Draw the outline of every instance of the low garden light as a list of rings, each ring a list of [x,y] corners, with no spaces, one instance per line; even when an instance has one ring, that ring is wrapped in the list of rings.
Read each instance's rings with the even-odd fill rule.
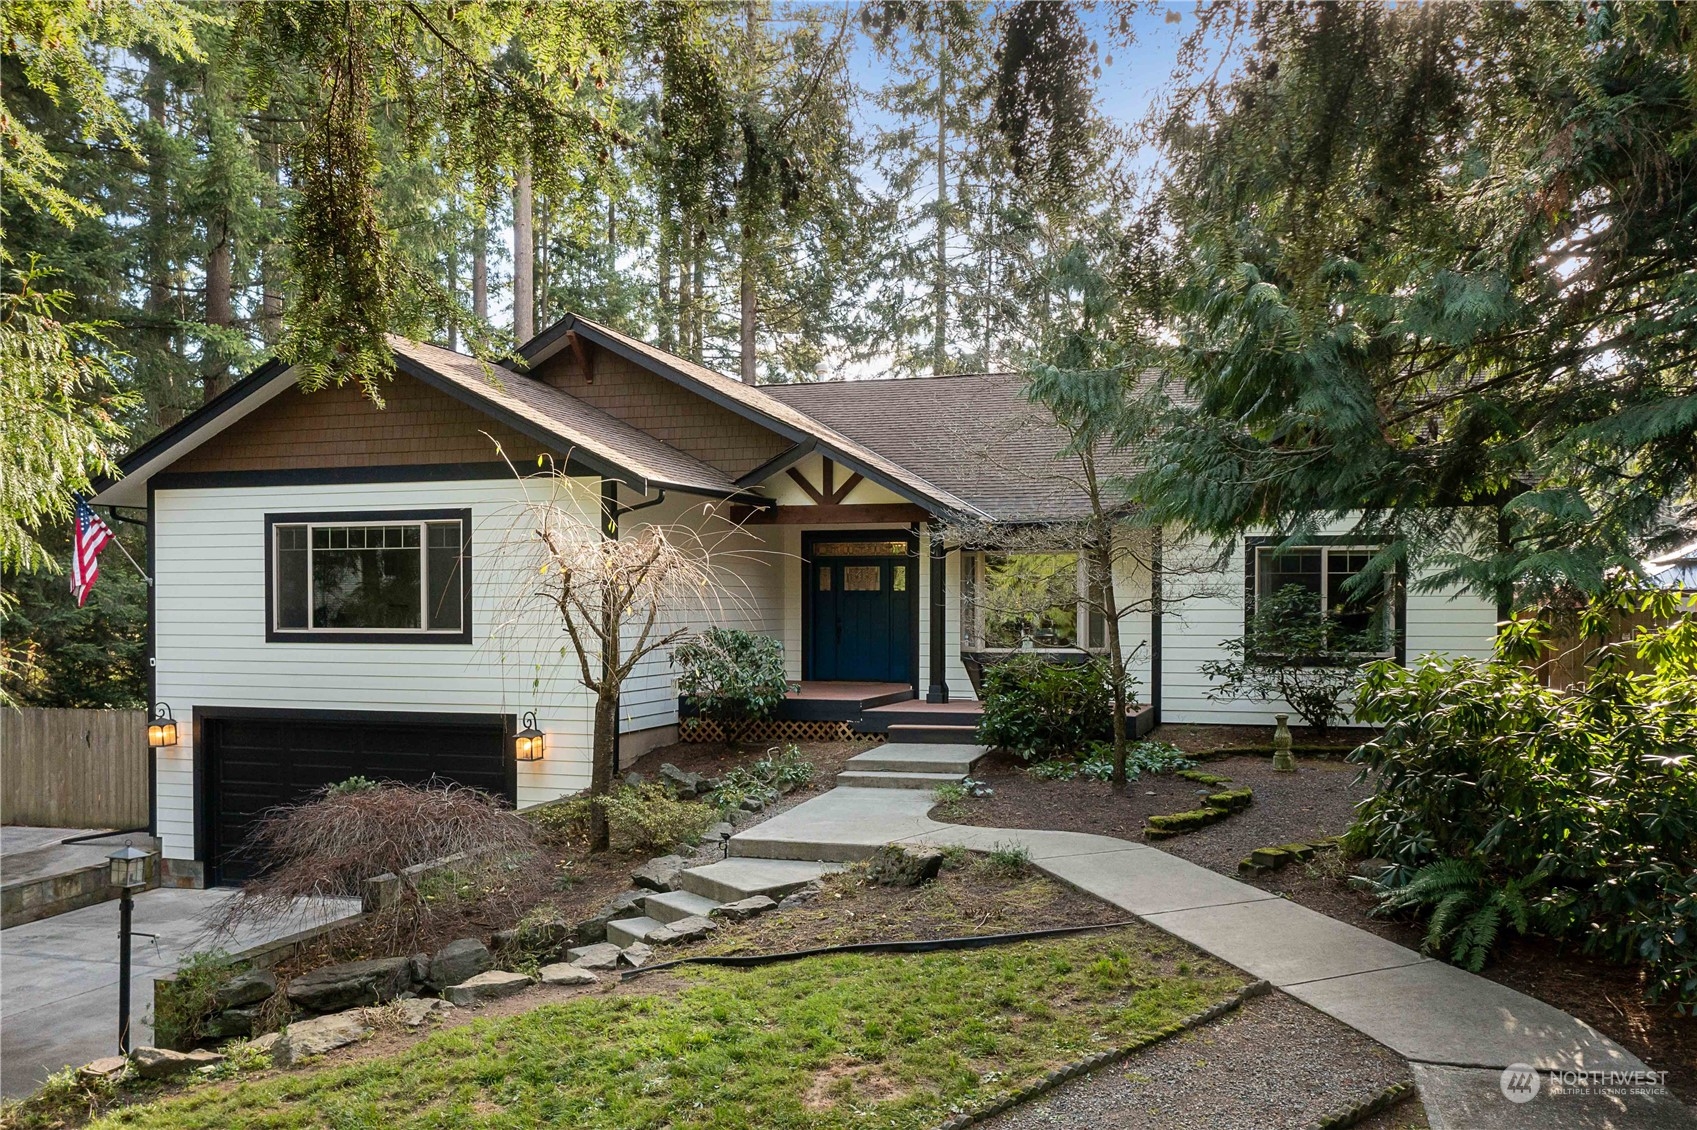
[[[119,997],[119,1054],[128,1054],[130,1050],[130,1003],[132,915],[134,894],[147,886],[148,865],[154,853],[127,843],[108,855],[110,884],[120,889],[120,923],[119,927],[120,965],[118,985]]]
[[[525,713],[523,720],[523,728],[518,731],[515,737],[515,758],[519,761],[535,761],[543,758],[545,747],[545,734],[537,728],[535,712]]]
[[[157,748],[175,746],[178,742],[177,724],[171,713],[168,703],[160,702],[154,705],[154,717],[148,723],[148,743],[151,748]]]

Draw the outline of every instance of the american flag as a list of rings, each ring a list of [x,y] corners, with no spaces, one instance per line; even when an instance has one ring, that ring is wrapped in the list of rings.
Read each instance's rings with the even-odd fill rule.
[[[83,605],[99,574],[98,555],[113,536],[111,531],[83,498],[79,497],[75,500],[76,527],[71,568],[71,590],[76,597],[79,607]]]

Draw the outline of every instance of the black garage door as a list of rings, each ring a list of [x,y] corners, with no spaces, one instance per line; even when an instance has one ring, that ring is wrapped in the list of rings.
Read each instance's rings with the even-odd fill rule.
[[[241,850],[257,817],[269,808],[297,802],[322,787],[356,776],[414,785],[436,778],[484,790],[511,799],[507,725],[499,715],[232,714],[202,713],[203,770],[202,826],[209,884],[235,884],[254,874],[263,864]]]

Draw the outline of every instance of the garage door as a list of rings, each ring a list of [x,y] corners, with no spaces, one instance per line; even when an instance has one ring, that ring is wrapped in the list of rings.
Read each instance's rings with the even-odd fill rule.
[[[269,808],[298,802],[320,788],[355,776],[414,785],[437,779],[480,789],[510,799],[506,726],[497,715],[414,715],[317,717],[302,715],[245,714],[204,718],[201,737],[205,749],[202,818],[210,883],[235,884],[254,874],[263,863],[242,850],[256,819]]]

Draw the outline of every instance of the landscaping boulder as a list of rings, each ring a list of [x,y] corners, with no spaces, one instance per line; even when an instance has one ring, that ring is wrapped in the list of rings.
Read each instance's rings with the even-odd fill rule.
[[[695,799],[707,789],[705,778],[700,774],[682,770],[670,763],[663,763],[658,770],[661,781],[680,799]]]
[[[616,896],[594,916],[581,922],[576,929],[575,940],[580,947],[605,942],[607,922],[631,916],[633,910],[639,912],[647,892],[640,890],[628,890]]]
[[[90,1080],[110,1080],[122,1076],[129,1064],[129,1060],[123,1056],[112,1056],[95,1060],[79,1068],[78,1075]]]
[[[530,986],[530,978],[522,974],[498,970],[491,970],[478,974],[462,983],[447,987],[444,991],[444,998],[456,1006],[472,1006],[489,1002],[517,994]]]
[[[764,895],[757,895],[745,899],[723,904],[712,909],[709,913],[709,918],[742,921],[774,909],[779,905],[774,899]]]
[[[632,880],[638,886],[654,892],[669,892],[675,890],[679,874],[686,866],[685,862],[679,855],[670,854],[650,860],[632,873]]]
[[[309,973],[290,982],[287,991],[289,1001],[302,1009],[320,1013],[336,1012],[353,1007],[377,1004],[394,998],[412,986],[411,957],[392,957],[366,960],[330,966]]]
[[[733,825],[727,822],[718,822],[708,827],[702,838],[703,843],[719,843],[731,837],[735,830]]]
[[[130,1060],[140,1078],[155,1080],[166,1079],[198,1068],[222,1063],[226,1057],[221,1054],[200,1049],[184,1052],[154,1047],[145,1046],[132,1050]]]
[[[278,984],[275,974],[268,970],[252,969],[237,974],[215,989],[212,998],[213,1007],[221,1010],[234,1009],[263,1002],[276,993]]]
[[[537,959],[551,958],[559,954],[574,941],[577,930],[575,925],[557,917],[529,918],[521,922],[515,932],[516,936],[511,944],[518,950]]]
[[[430,955],[422,952],[413,955],[410,959],[410,971],[412,981],[416,984],[427,984],[429,980]]]
[[[661,927],[648,933],[645,940],[651,946],[663,946],[683,943],[700,939],[718,928],[718,924],[703,916],[691,915]]]
[[[282,1038],[282,1033],[278,1031],[273,1031],[249,1040],[245,1046],[256,1051],[267,1054],[274,1054],[277,1045]]]
[[[574,948],[567,952],[571,964],[580,968],[592,970],[610,970],[616,967],[621,948],[615,944],[604,942],[587,946]]]
[[[444,1016],[453,1010],[454,1005],[444,1000],[417,997],[410,999],[403,999],[397,1003],[402,1023],[409,1027],[416,1028],[423,1024],[425,1020],[433,1016]]]
[[[542,984],[554,986],[569,986],[593,984],[599,982],[596,974],[585,968],[567,963],[557,963],[544,966],[539,970],[539,976]]]
[[[644,942],[635,942],[621,951],[620,958],[621,962],[633,968],[639,968],[652,958],[653,951],[651,946]]]
[[[452,985],[458,985],[494,967],[495,963],[493,955],[481,941],[473,938],[461,938],[448,943],[431,958],[428,984],[438,992]]]
[[[220,1040],[250,1036],[259,1016],[259,1008],[236,1008],[223,1011],[200,1023],[201,1035],[210,1040]]]
[[[640,772],[630,771],[625,774],[622,781],[627,785],[634,788],[639,786],[644,783],[645,778]]]
[[[808,883],[787,895],[778,902],[779,909],[789,909],[813,900],[823,891],[823,885],[816,880]]]
[[[934,879],[942,868],[943,856],[939,850],[930,848],[908,848],[894,843],[879,848],[869,860],[867,881],[874,884],[898,887],[913,887]]]
[[[273,1061],[280,1066],[290,1066],[310,1056],[320,1055],[360,1040],[372,1031],[355,1010],[298,1021],[287,1026],[272,1046]]]

